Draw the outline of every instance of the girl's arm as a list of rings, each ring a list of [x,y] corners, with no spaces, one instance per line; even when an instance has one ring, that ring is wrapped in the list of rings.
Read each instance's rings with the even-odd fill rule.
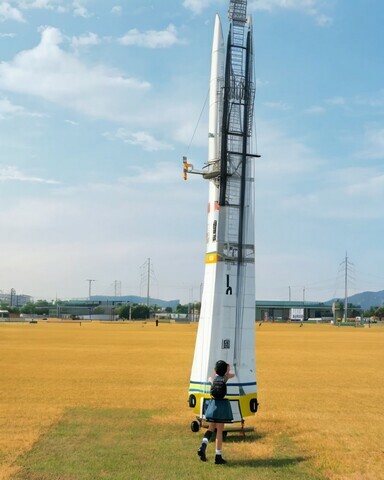
[[[227,380],[236,376],[235,375],[234,373],[230,373],[230,366],[228,363],[227,370],[226,374]]]

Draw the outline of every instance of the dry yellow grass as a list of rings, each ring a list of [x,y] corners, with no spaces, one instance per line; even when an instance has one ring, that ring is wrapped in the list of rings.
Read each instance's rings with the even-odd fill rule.
[[[188,431],[192,417],[186,402],[197,325],[162,324],[157,328],[151,323],[105,324],[101,323],[63,324],[41,322],[37,324],[0,324],[0,480],[8,479],[16,469],[16,457],[28,450],[63,414],[66,409],[77,406],[95,407],[156,409],[160,412],[154,420],[165,425],[169,422],[176,423]],[[247,422],[263,435],[257,443],[231,444],[231,451],[243,457],[265,457],[274,447],[276,439],[284,433],[298,445],[301,451],[312,458],[313,465],[332,480],[384,480],[382,469],[384,457],[384,419],[382,401],[384,397],[383,367],[384,353],[384,328],[377,327],[369,329],[339,328],[321,325],[288,325],[264,324],[257,329],[257,352],[260,412]]]

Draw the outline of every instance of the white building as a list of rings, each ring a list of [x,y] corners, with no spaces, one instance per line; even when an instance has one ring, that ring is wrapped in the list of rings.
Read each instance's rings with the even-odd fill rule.
[[[0,302],[4,302],[6,304],[10,307],[21,307],[25,305],[25,304],[32,303],[33,301],[33,297],[28,295],[22,294],[17,294],[15,290],[13,289],[12,288],[10,293],[5,293],[2,291],[0,291]]]

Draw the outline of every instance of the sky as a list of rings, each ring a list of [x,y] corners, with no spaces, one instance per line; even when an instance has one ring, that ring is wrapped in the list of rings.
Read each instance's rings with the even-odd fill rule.
[[[186,302],[199,300],[204,273],[206,214],[208,183],[196,175],[183,182],[181,157],[186,154],[197,169],[207,161],[207,99],[214,16],[219,12],[226,36],[228,0],[0,0],[0,213],[2,231],[0,238],[0,290],[51,300],[88,297],[90,280],[93,295],[113,295],[117,291],[123,295],[146,295],[149,274],[150,297]],[[348,254],[348,294],[384,289],[384,122],[383,3],[379,0],[248,0],[248,12],[253,17],[256,84],[255,119],[259,155],[256,166],[256,298],[262,300],[296,300],[321,301],[344,296],[345,258]]]

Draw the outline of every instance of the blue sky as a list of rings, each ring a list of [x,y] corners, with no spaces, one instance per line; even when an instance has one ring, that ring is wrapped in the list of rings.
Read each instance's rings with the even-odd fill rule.
[[[0,2],[0,206],[2,231],[0,243],[0,289],[50,299],[88,296],[88,279],[94,279],[92,294],[114,294],[114,280],[121,281],[121,294],[146,294],[144,263],[151,258],[151,296],[165,299],[198,300],[204,271],[207,182],[197,177],[182,181],[181,159],[186,153],[196,167],[201,167],[207,158],[207,110],[203,111],[196,133],[195,128],[207,95],[214,14],[218,11],[226,28],[228,0],[9,0]],[[341,263],[347,251],[352,265],[349,271],[349,293],[383,289],[384,125],[383,31],[384,5],[378,0],[249,0],[248,11],[253,15],[257,88],[255,109],[258,151],[261,155],[256,168],[256,261],[257,299],[288,299],[289,288],[294,299],[317,300],[345,295]]]

